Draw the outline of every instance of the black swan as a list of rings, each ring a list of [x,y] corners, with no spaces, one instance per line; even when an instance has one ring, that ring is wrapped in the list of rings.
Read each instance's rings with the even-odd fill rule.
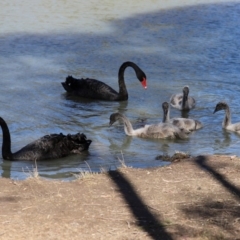
[[[143,138],[158,138],[158,139],[162,138],[177,139],[175,138],[185,139],[189,136],[186,135],[190,132],[188,132],[183,129],[181,129],[169,123],[161,123],[150,125],[145,125],[144,127],[134,130],[131,123],[128,118],[123,115],[123,114],[118,113],[114,113],[110,115],[110,120],[109,124],[110,126],[115,122],[119,120],[122,120],[124,124],[124,130],[126,135],[131,136],[135,136]]]
[[[88,149],[92,141],[91,140],[87,140],[85,135],[80,133],[72,135],[71,134],[65,135],[61,133],[59,134],[53,134],[44,136],[37,140],[32,142],[24,147],[18,151],[14,153],[11,152],[11,138],[8,126],[7,125],[3,118],[0,117],[0,123],[2,130],[3,135],[2,150],[2,155],[3,159],[14,161],[12,160],[43,160],[59,158],[67,156],[71,154],[76,154]]]
[[[183,91],[183,93],[175,94],[171,96],[170,101],[172,107],[176,108],[176,109],[189,111],[191,109],[195,107],[196,102],[194,98],[190,96],[189,95],[189,86],[184,86]]]
[[[170,123],[180,128],[182,128],[186,130],[191,131],[197,130],[203,127],[202,123],[200,121],[192,119],[186,118],[170,118],[170,105],[166,102],[165,101],[162,105],[163,113],[163,122]]]
[[[239,134],[240,134],[240,122],[235,123],[231,123],[231,113],[230,108],[227,103],[223,102],[220,102],[216,105],[215,109],[213,113],[216,113],[217,111],[224,110],[225,112],[225,116],[222,123],[222,128],[226,129],[227,130],[235,132]]]
[[[67,92],[72,94],[78,96],[86,98],[102,100],[113,101],[121,101],[128,100],[128,94],[125,83],[124,78],[124,72],[127,67],[132,67],[135,71],[137,77],[145,89],[147,88],[147,79],[145,74],[135,63],[127,61],[129,62],[125,62],[120,66],[118,74],[119,93],[103,82],[98,80],[92,79],[86,78],[88,79],[76,79],[71,76],[67,77],[65,82],[62,82],[62,85]]]

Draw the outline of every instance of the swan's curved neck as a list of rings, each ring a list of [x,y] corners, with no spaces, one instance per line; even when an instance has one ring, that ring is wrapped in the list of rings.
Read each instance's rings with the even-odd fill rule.
[[[124,125],[124,130],[126,134],[126,135],[131,136],[133,135],[134,130],[130,121],[126,117],[122,115],[123,116],[119,116],[119,118],[123,121]]]
[[[164,112],[163,117],[163,123],[166,123],[170,121],[170,111],[169,106],[167,109],[163,109],[163,114]]]
[[[188,109],[188,100],[187,102],[188,98],[188,94],[184,93],[183,92],[182,105],[182,109]]]
[[[123,95],[125,99],[128,99],[128,94],[124,79],[124,75],[125,69],[128,67],[132,67],[135,71],[137,76],[137,72],[139,71],[139,67],[135,64],[132,62],[126,62],[124,63],[123,63],[119,69],[118,76],[119,90],[119,94],[122,98]]]
[[[231,124],[231,115],[230,108],[227,106],[225,109],[225,116],[222,123],[223,128],[225,128],[229,125]]]
[[[2,155],[3,159],[8,159],[9,161],[12,157],[11,146],[11,139],[9,130],[7,125],[5,121],[0,117],[0,123],[2,130],[3,135],[2,144]]]

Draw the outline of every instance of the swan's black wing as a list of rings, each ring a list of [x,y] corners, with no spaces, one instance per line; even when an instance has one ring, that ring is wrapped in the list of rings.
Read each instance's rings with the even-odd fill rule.
[[[62,85],[66,91],[74,95],[86,98],[96,99],[103,100],[114,101],[118,100],[119,96],[119,95],[116,91],[106,84],[105,83],[95,79],[88,79],[90,78],[84,79],[76,79],[71,76],[68,76],[65,82],[62,82]]]
[[[67,134],[69,135],[59,134],[55,134],[47,135],[27,145],[21,149],[17,152],[13,154],[13,158],[17,160],[42,160],[58,158],[64,157],[71,154],[78,153],[88,149],[91,143],[91,140],[87,140],[85,134],[78,133],[73,135]]]

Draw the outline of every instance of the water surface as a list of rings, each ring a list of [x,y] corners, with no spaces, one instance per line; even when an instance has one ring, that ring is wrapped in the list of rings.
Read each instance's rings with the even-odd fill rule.
[[[144,1],[132,1],[128,9],[124,3],[115,3],[106,0],[101,6],[92,1],[86,3],[63,1],[54,2],[25,0],[20,3],[12,4],[5,0],[1,11],[2,21],[0,35],[1,52],[0,57],[1,82],[0,95],[0,114],[8,123],[12,138],[12,150],[15,151],[32,141],[46,134],[59,132],[68,133],[83,132],[93,141],[88,151],[79,156],[73,156],[48,162],[37,162],[40,175],[49,178],[71,179],[73,173],[85,170],[98,171],[105,169],[114,169],[124,161],[126,165],[136,167],[157,166],[167,164],[154,158],[159,155],[167,154],[171,155],[180,150],[193,155],[204,154],[224,154],[239,155],[239,135],[222,131],[221,124],[224,112],[213,113],[216,103],[223,100],[231,106],[233,122],[240,121],[239,113],[240,71],[239,65],[240,61],[239,51],[240,47],[240,5],[239,1],[222,3],[200,4],[185,5],[181,7],[163,6],[159,3]],[[204,124],[204,128],[192,134],[188,140],[154,140],[134,138],[125,135],[122,124],[117,123],[109,128],[109,117],[111,113],[119,111],[125,114],[136,128],[146,124],[159,122],[162,118],[161,103],[168,100],[172,94],[180,92],[184,85],[190,85],[190,92],[197,100],[197,107],[188,113],[187,117],[200,120]],[[148,89],[144,90],[137,80],[133,70],[128,68],[124,74],[129,94],[129,100],[124,102],[95,101],[70,97],[65,92],[61,85],[67,76],[96,78],[103,81],[118,91],[117,78],[118,69],[124,61],[133,61],[145,71],[148,79]],[[9,162],[0,158],[0,172],[2,176],[20,179],[27,177],[34,167],[34,162]],[[182,116],[178,110],[171,109],[171,116]]]

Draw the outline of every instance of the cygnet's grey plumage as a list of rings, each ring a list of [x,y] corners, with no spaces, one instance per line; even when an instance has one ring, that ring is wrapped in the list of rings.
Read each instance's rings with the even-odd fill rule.
[[[171,106],[175,108],[180,110],[184,110],[188,111],[195,107],[196,102],[194,98],[190,96],[189,95],[189,86],[184,86],[183,91],[183,93],[175,94],[172,95],[170,99],[170,102]]]
[[[165,101],[162,105],[163,113],[163,122],[166,123],[170,123],[180,128],[182,128],[189,131],[193,131],[202,128],[203,126],[201,122],[197,120],[185,118],[170,118],[170,105],[166,102]]]
[[[212,113],[216,113],[218,111],[223,110],[225,111],[225,115],[222,123],[222,128],[223,128],[230,131],[236,132],[240,134],[240,122],[232,124],[231,121],[231,113],[230,108],[227,103],[223,102],[219,102],[216,106],[214,112]]]
[[[73,95],[85,98],[91,99],[95,99],[109,101],[123,101],[128,100],[128,93],[125,82],[124,77],[124,72],[127,67],[132,67],[134,70],[138,79],[141,83],[144,88],[147,89],[147,78],[144,72],[140,68],[137,64],[133,63],[134,62],[127,61],[120,66],[118,74],[118,78],[119,92],[118,92],[103,82],[98,80],[89,78],[85,79],[77,79],[70,76],[67,77],[65,82],[62,82],[62,85],[67,92]]]
[[[119,120],[122,120],[124,124],[124,130],[127,136],[135,136],[143,138],[164,138],[175,139],[177,138],[182,139],[186,139],[188,136],[186,131],[179,128],[169,123],[162,123],[150,125],[145,125],[144,127],[137,129],[133,129],[132,125],[128,118],[122,114],[118,113],[114,113],[110,115],[110,125]]]
[[[14,153],[11,152],[11,138],[8,126],[7,125],[3,118],[0,117],[0,123],[2,130],[3,135],[2,140],[2,155],[3,159],[14,161],[12,160],[48,160],[52,159],[65,157],[71,154],[81,153],[83,151],[88,149],[92,141],[87,139],[85,135],[81,133],[64,135],[63,133],[57,134],[53,134],[47,135],[35,141],[30,143],[21,149]]]

